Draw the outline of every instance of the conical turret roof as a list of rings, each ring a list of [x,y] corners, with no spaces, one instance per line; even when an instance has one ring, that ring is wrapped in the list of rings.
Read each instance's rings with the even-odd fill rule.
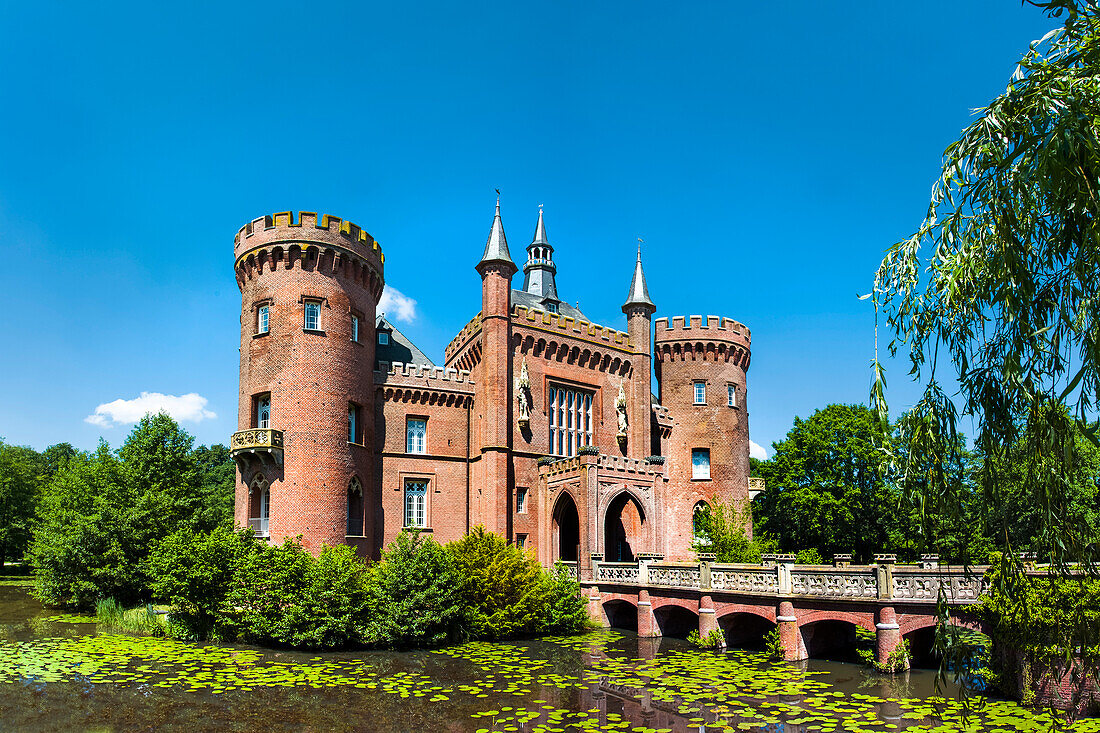
[[[478,266],[492,262],[505,262],[512,266],[513,272],[517,269],[510,256],[500,213],[500,202],[498,193],[494,218],[483,255]]]
[[[644,306],[655,311],[656,307],[649,295],[643,269],[640,250],[642,245],[639,243],[635,268],[627,299],[623,306],[624,311],[631,307]]]

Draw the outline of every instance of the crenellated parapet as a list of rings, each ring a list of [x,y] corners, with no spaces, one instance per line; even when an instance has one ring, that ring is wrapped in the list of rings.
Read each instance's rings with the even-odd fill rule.
[[[633,353],[633,346],[627,333],[570,317],[524,306],[517,305],[512,308],[512,319],[513,325],[527,328],[558,336],[566,336],[598,346],[628,353]]]
[[[291,269],[297,267],[324,272],[358,282],[380,298],[384,282],[383,271],[384,255],[378,242],[358,225],[334,216],[301,211],[296,220],[294,212],[286,211],[259,217],[240,228],[234,240],[235,268],[239,286],[243,288],[243,283],[277,268]]]
[[[669,408],[658,404],[652,404],[652,410],[654,418],[658,427],[666,437],[671,433],[674,421]]]
[[[751,334],[746,326],[732,319],[715,316],[692,315],[687,317],[659,318],[654,321],[654,354],[658,362],[677,360],[707,360],[728,362],[732,361],[747,370],[751,353]]]
[[[374,384],[386,401],[410,401],[431,404],[466,406],[473,398],[475,382],[469,371],[433,366],[395,362],[380,362],[374,373]]]
[[[482,328],[482,314],[479,313],[470,320],[452,340],[445,349],[445,364],[451,364],[469,347],[470,343],[480,335]],[[471,366],[476,362],[471,361]]]

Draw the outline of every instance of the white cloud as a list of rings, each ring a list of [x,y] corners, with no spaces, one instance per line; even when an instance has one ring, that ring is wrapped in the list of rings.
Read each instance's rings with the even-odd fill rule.
[[[149,413],[165,412],[178,421],[195,422],[217,418],[215,413],[204,408],[209,401],[195,392],[178,396],[143,391],[139,397],[128,400],[119,399],[99,405],[92,414],[85,418],[85,422],[104,428],[108,428],[121,424],[133,424]]]
[[[768,460],[767,450],[750,439],[750,457],[760,460]]]
[[[378,313],[385,313],[390,320],[396,320],[411,324],[419,316],[416,309],[417,301],[405,295],[391,285],[386,285],[378,305]]]

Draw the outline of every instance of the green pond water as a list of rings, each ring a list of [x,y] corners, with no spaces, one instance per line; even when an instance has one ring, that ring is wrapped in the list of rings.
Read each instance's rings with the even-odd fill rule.
[[[1050,730],[1050,717],[1009,702],[991,701],[964,722],[954,689],[936,691],[933,671],[916,670],[897,676],[880,676],[857,665],[815,660],[801,664],[769,662],[756,652],[699,652],[682,641],[645,639],[617,629],[582,636],[510,643],[476,643],[425,652],[294,653],[237,645],[202,645],[98,632],[91,619],[44,608],[29,596],[24,586],[0,585],[0,731],[523,731],[533,733],[576,731],[695,731],[748,730],[796,733],[811,731],[973,730],[978,731]],[[1100,731],[1100,719],[1075,723],[1077,731]]]

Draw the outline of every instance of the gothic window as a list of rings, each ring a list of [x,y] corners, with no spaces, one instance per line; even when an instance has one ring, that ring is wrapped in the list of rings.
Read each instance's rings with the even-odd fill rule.
[[[264,393],[254,397],[254,427],[261,429],[266,429],[270,427],[270,418],[271,402],[270,393]]]
[[[550,423],[550,453],[559,456],[574,456],[580,447],[592,445],[592,394],[575,389],[552,386],[549,391]]]
[[[697,544],[701,544],[708,541],[707,532],[711,511],[708,503],[701,501],[694,506],[692,517],[692,529],[693,541]]]
[[[321,305],[320,301],[314,300],[306,300],[304,303],[304,314],[303,329],[309,331],[316,331],[320,330],[320,313]]]
[[[412,454],[426,454],[426,430],[427,420],[422,418],[410,418],[407,419],[407,441],[406,452]]]
[[[711,479],[710,466],[710,449],[698,448],[692,450],[692,479]]]
[[[353,478],[350,483],[347,494],[347,536],[363,536],[364,502],[361,484],[358,478]]]
[[[250,485],[249,494],[249,526],[257,536],[269,537],[270,495],[269,485],[266,478],[262,474],[255,477]]]
[[[267,303],[259,306],[257,309],[257,319],[256,330],[257,334],[265,334],[269,333],[270,307]]]
[[[426,517],[427,488],[429,483],[425,480],[413,479],[406,479],[404,489],[404,527],[422,528],[427,526]]]
[[[359,341],[359,328],[360,320],[357,314],[351,313],[351,340],[357,342]]]
[[[694,384],[694,404],[700,405],[706,403],[706,383],[703,381],[696,381]]]

